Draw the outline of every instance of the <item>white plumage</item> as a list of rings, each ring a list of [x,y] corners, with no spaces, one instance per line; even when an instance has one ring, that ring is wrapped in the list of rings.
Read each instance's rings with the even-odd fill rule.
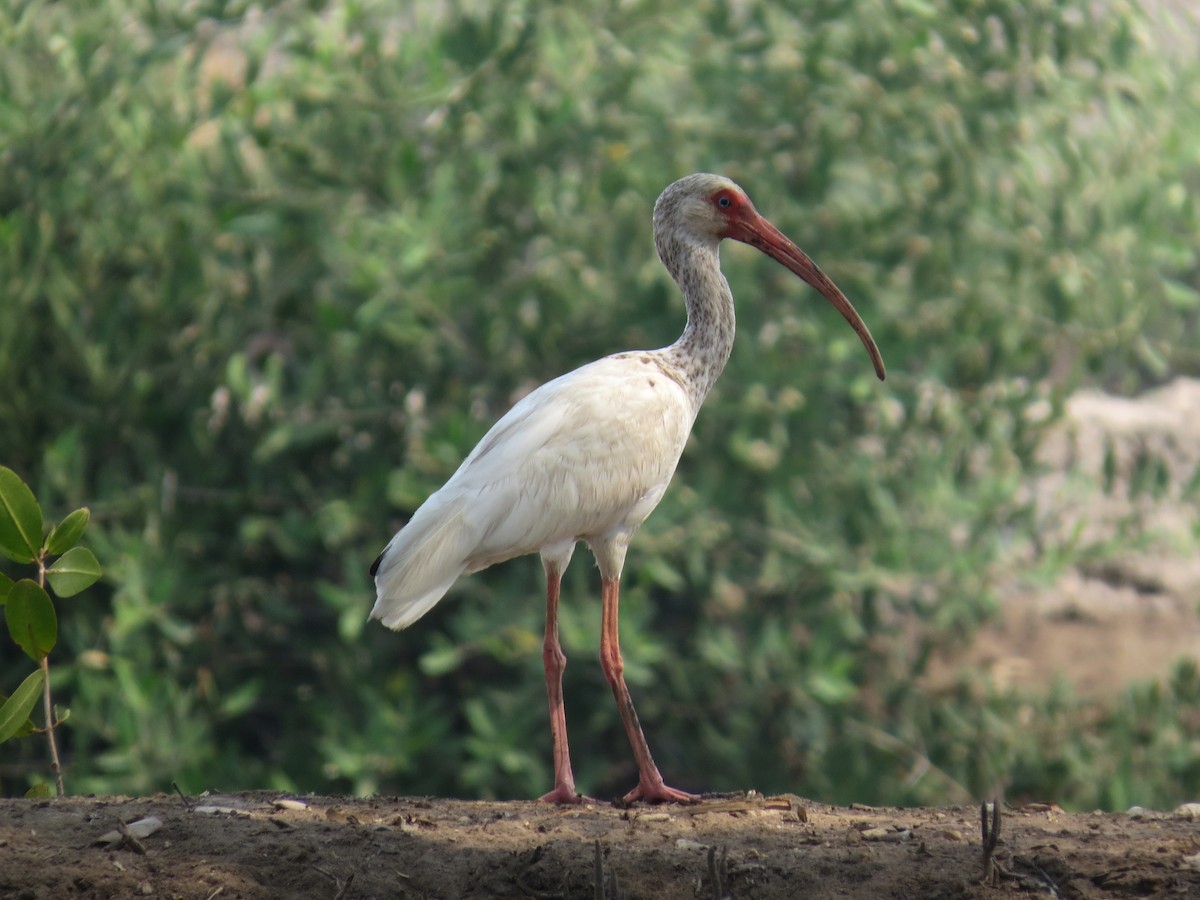
[[[659,501],[671,479],[696,415],[685,392],[673,380],[625,355],[602,359],[544,384],[522,399],[492,427],[448,482],[418,509],[408,524],[395,535],[384,552],[375,575],[379,596],[371,615],[390,628],[405,628],[429,610],[459,577],[517,556],[552,548],[557,557],[564,552],[559,545],[631,535]]]
[[[732,238],[758,247],[814,286],[832,302],[859,334],[881,379],[884,365],[869,333],[849,302],[808,257],[757,213],[743,191],[727,178],[694,174],[667,187],[654,207],[654,232],[659,256],[685,295],[689,323],[677,342],[660,350],[621,353],[593,362],[542,385],[521,400],[491,428],[445,485],[428,498],[392,539],[372,568],[378,596],[370,615],[392,629],[406,628],[427,612],[461,576],[518,556],[540,552],[547,579],[547,627],[543,653],[554,743],[555,787],[543,800],[578,803],[569,758],[560,679],[566,662],[557,639],[558,584],[578,541],[586,541],[596,558],[604,584],[601,659],[637,760],[640,783],[624,800],[692,800],[692,796],[666,786],[650,755],[623,678],[617,624],[619,580],[629,540],[667,490],[702,401],[729,358],[734,334],[733,298],[720,271],[717,249],[721,239]]]

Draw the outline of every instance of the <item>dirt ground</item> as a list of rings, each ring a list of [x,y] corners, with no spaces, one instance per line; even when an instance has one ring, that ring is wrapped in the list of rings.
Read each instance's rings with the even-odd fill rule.
[[[258,793],[190,798],[163,795],[145,799],[0,800],[0,896],[25,900],[71,897],[104,898],[486,898],[744,897],[983,898],[1023,895],[1075,898],[1124,897],[1200,897],[1200,805],[1167,812],[1069,814],[1045,804],[1004,811],[992,883],[984,884],[979,810],[965,807],[942,809],[835,808],[791,797],[712,798],[697,805],[620,809],[606,803],[561,809],[532,802],[482,802],[403,798],[356,800],[321,797],[292,798]],[[162,822],[155,833],[101,844],[105,833],[152,815]]]

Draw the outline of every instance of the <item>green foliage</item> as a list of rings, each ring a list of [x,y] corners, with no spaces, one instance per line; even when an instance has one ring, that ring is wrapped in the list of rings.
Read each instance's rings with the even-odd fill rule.
[[[90,514],[86,507],[72,512],[42,540],[43,516],[34,494],[20,477],[9,468],[0,466],[0,507],[4,539],[0,549],[13,560],[35,564],[38,580],[24,579],[14,582],[5,575],[0,581],[0,598],[9,635],[19,648],[39,665],[0,706],[0,743],[36,731],[28,717],[39,696],[43,697],[47,720],[45,728],[59,795],[65,792],[54,729],[68,717],[69,711],[53,712],[48,657],[58,641],[58,617],[45,585],[47,579],[61,598],[75,594],[94,584],[102,574],[95,556],[85,548],[75,546],[84,533]],[[50,557],[61,554],[58,560],[48,565]]]
[[[1007,743],[1022,733],[1004,697],[930,694],[921,679],[933,654],[964,639],[990,611],[1009,545],[1034,538],[1032,512],[1017,490],[1064,393],[1086,379],[1129,389],[1198,368],[1197,67],[1156,52],[1147,21],[1135,6],[995,0],[912,3],[617,3],[192,5],[106,0],[95,4],[33,2],[0,16],[0,277],[8,287],[0,324],[0,457],[29,475],[47,509],[92,496],[110,598],[63,619],[57,680],[79,707],[65,747],[81,791],[146,793],[169,785],[524,797],[545,791],[550,756],[540,670],[541,569],[528,559],[468,579],[414,629],[399,636],[364,622],[373,591],[365,570],[384,542],[515,398],[534,385],[604,353],[671,342],[683,323],[675,289],[652,255],[648,217],[658,191],[690,170],[725,171],[842,286],[870,324],[889,364],[889,382],[877,387],[853,332],[783,270],[733,247],[724,264],[739,304],[739,337],[729,368],[707,402],[673,487],[632,546],[621,608],[627,675],[658,759],[679,787],[782,789],[873,802],[945,799],[953,782],[984,790],[1015,763]],[[566,697],[580,785],[599,795],[627,790],[632,766],[594,654],[599,636],[597,579],[581,559],[564,580]],[[47,574],[60,597],[99,570],[92,558],[69,555],[71,515],[43,542],[40,512],[17,492],[0,515],[0,549],[17,562],[63,553]],[[948,774],[910,784],[914,753]],[[1195,790],[1195,772],[1179,766],[1175,791]],[[20,757],[6,773],[29,779]]]

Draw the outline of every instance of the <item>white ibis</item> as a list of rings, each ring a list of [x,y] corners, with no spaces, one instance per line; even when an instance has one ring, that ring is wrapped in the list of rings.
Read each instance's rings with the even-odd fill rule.
[[[406,628],[428,611],[461,576],[525,554],[540,552],[547,583],[543,656],[553,742],[554,788],[540,799],[561,804],[580,802],[571,769],[562,687],[566,658],[559,644],[557,620],[560,581],[578,541],[588,543],[602,576],[601,666],[610,685],[639,770],[639,782],[623,801],[688,802],[697,798],[666,785],[650,753],[625,682],[618,633],[619,582],[629,541],[666,492],[701,404],[730,357],[735,328],[733,296],[719,266],[718,246],[725,237],[755,246],[817,289],[843,316],[860,337],[881,380],[886,376],[882,358],[867,328],[847,298],[804,252],[759,214],[743,190],[725,177],[696,173],[671,184],[658,199],[652,216],[657,254],[685,296],[688,323],[678,341],[660,350],[623,352],[593,362],[546,383],[523,398],[490,429],[446,484],[419,507],[406,526],[396,533],[372,567],[378,596],[370,615],[392,629]]]

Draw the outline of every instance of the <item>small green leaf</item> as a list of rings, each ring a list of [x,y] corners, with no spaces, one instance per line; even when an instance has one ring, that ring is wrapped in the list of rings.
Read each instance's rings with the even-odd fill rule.
[[[90,511],[86,506],[74,511],[67,516],[52,530],[46,542],[48,554],[56,556],[62,555],[77,544],[86,528],[90,518]]]
[[[856,685],[841,673],[830,671],[826,672],[818,672],[809,678],[808,685],[809,693],[818,701],[829,704],[845,703],[854,696],[857,691]]]
[[[262,683],[256,680],[251,680],[236,688],[230,693],[222,698],[219,708],[220,716],[227,718],[235,718],[244,714],[254,707],[258,702],[262,693]]]
[[[672,592],[683,592],[686,586],[686,580],[681,573],[662,558],[652,558],[647,563],[642,573],[652,581]]]
[[[52,602],[44,589],[30,579],[24,579],[14,584],[9,592],[5,607],[5,617],[12,639],[30,656],[37,662],[48,655],[55,645],[57,636],[57,619]]]
[[[44,782],[39,782],[28,789],[24,795],[25,799],[44,798],[48,798],[52,796],[50,785]]]
[[[0,744],[17,735],[28,722],[30,713],[37,701],[42,689],[44,674],[40,667],[30,674],[0,708]]]
[[[92,585],[101,577],[102,571],[97,560],[92,551],[82,547],[74,547],[61,556],[47,571],[47,577],[52,588],[59,597],[70,597]]]
[[[0,552],[17,562],[33,563],[41,547],[43,522],[41,510],[32,492],[19,476],[9,468],[0,466]]]
[[[1163,285],[1169,302],[1178,309],[1187,310],[1196,308],[1200,303],[1200,293],[1185,283],[1170,279],[1163,279]]]
[[[453,671],[460,667],[463,661],[463,649],[448,643],[445,645],[434,649],[427,652],[420,657],[418,664],[422,673],[434,677],[441,676]]]
[[[4,603],[8,593],[14,583],[11,578],[3,573],[0,573],[0,604]]]

